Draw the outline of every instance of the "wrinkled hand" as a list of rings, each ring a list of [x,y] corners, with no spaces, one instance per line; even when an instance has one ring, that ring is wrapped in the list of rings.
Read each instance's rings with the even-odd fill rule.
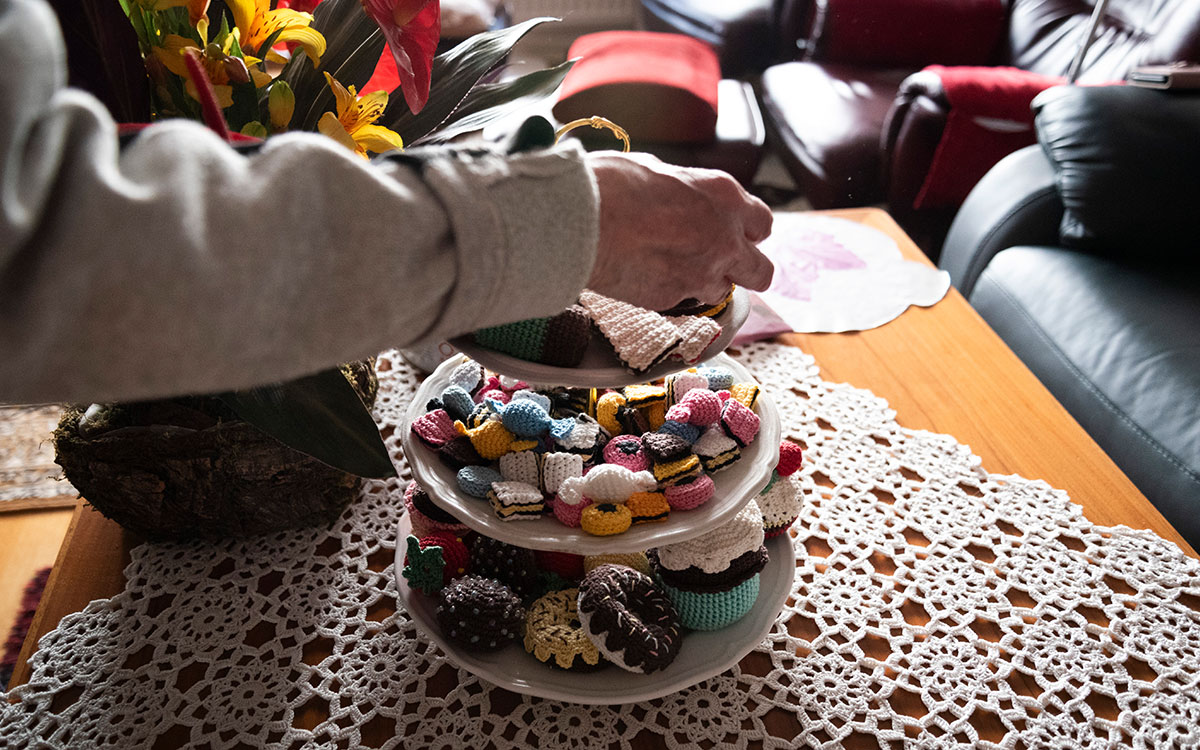
[[[746,192],[732,177],[720,171],[673,166],[647,154],[600,152],[587,155],[599,187],[600,203],[599,251],[588,286],[597,292],[652,309],[665,310],[689,298],[714,304],[725,298],[732,283],[762,292],[770,284],[774,266],[755,246],[770,234],[773,215],[763,202]]]

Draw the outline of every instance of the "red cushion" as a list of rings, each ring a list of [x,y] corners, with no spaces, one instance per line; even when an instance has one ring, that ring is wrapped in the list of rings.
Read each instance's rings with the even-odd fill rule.
[[[1059,77],[1044,76],[1013,68],[946,67],[935,65],[925,69],[940,76],[950,109],[943,132],[924,182],[914,202],[914,209],[946,207],[959,205],[974,186],[993,165],[1010,153],[1036,141],[1030,104],[1035,94],[1065,80]]]
[[[987,63],[1006,29],[1005,0],[837,0],[827,4],[817,30],[817,55],[821,60],[867,65],[906,66],[915,67],[932,63],[966,65]]]
[[[615,31],[590,34],[579,38],[569,47],[568,58],[579,59],[564,79],[553,114],[562,123],[599,114],[626,129],[632,140],[656,143],[709,143],[715,138],[720,71],[717,55],[709,45],[687,36],[645,31]]]

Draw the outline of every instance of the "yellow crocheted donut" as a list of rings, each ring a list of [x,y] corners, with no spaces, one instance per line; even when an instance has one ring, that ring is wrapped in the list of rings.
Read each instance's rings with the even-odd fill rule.
[[[584,531],[597,536],[613,535],[625,532],[632,524],[632,515],[630,509],[623,504],[609,503],[600,503],[587,506],[583,511],[581,517],[581,526]]]
[[[608,564],[624,565],[651,576],[651,570],[647,556],[644,552],[633,552],[631,553],[607,553],[585,556],[584,561],[585,573],[601,565]]]
[[[585,665],[594,666],[600,662],[600,654],[597,648],[589,639],[579,623],[577,611],[578,588],[571,588],[546,594],[534,602],[527,612],[524,645],[526,651],[544,663],[553,656],[556,665],[564,669]]]

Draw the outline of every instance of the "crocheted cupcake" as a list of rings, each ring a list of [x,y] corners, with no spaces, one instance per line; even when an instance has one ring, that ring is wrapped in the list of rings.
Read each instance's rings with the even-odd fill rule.
[[[440,591],[436,619],[445,637],[469,651],[480,652],[493,651],[520,637],[524,628],[525,610],[517,596],[506,586],[498,581],[475,575],[467,575],[456,579]]]

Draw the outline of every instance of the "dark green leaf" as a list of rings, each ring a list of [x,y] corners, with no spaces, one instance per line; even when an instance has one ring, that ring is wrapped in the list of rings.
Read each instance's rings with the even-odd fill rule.
[[[303,49],[298,49],[279,76],[292,87],[296,100],[296,107],[291,126],[292,130],[315,130],[322,113],[335,110],[335,98],[323,75],[327,71],[344,86],[360,88],[369,80],[385,47],[385,41],[375,22],[364,12],[360,0],[325,0],[315,9],[312,27],[323,34],[327,43],[327,50],[316,69]]]
[[[286,445],[341,470],[363,477],[386,477],[395,475],[394,467],[374,421],[359,397],[340,370],[332,369],[286,383],[220,394],[219,398],[245,420]]]
[[[556,141],[556,130],[553,124],[543,116],[538,115],[529,117],[523,121],[511,138],[505,150],[509,154],[551,147]]]
[[[484,32],[471,37],[450,50],[434,58],[432,69],[432,82],[429,100],[419,114],[413,115],[399,92],[393,92],[386,111],[378,124],[398,132],[406,143],[414,143],[444,122],[463,101],[467,94],[481,79],[505,60],[510,50],[525,34],[538,25],[559,19],[547,18],[534,18],[514,26],[494,31]]]
[[[116,120],[129,123],[150,121],[150,88],[134,27],[120,4],[111,0],[52,0],[51,4],[57,14],[67,50],[67,62],[70,84],[89,91],[105,104]],[[6,71],[4,75],[15,75],[14,71]]]
[[[463,101],[436,131],[418,140],[417,143],[443,141],[461,134],[477,130],[489,123],[514,113],[552,94],[558,87],[575,61],[568,61],[554,67],[537,71],[509,81],[477,85],[471,90]]]

